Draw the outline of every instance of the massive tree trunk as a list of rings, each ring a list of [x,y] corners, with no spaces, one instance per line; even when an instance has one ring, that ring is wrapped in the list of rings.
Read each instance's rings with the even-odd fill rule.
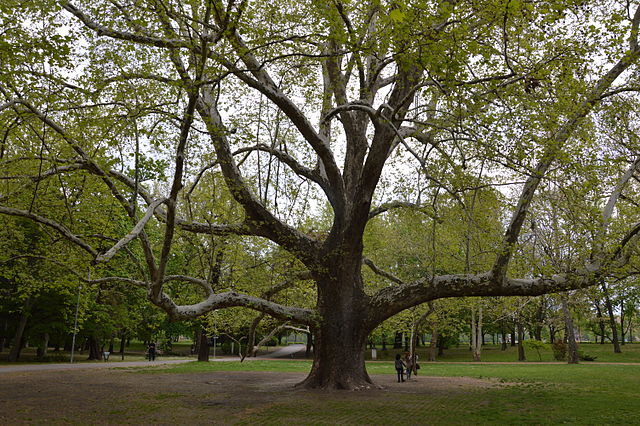
[[[320,318],[319,325],[311,331],[315,337],[314,346],[314,352],[312,368],[307,378],[300,384],[304,387],[330,389],[364,389],[374,387],[373,382],[366,371],[364,355],[367,338],[370,332],[370,328],[367,322],[367,298],[361,289],[361,278],[359,273],[345,274],[340,281],[335,280],[335,276],[319,284],[318,303]]]

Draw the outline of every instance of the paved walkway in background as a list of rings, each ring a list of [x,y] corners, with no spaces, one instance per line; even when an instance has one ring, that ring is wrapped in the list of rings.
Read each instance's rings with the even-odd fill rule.
[[[263,355],[260,355],[256,358],[263,358],[261,359],[270,358],[293,358],[297,354],[301,352],[306,352],[306,345],[302,344],[292,344],[285,347],[281,348],[277,350]]]
[[[6,365],[0,365],[0,374],[5,373],[47,371],[74,370],[83,369],[127,368],[125,367],[138,367],[173,364],[177,364],[195,361],[195,357],[186,359],[159,359],[155,361],[98,361],[94,362],[66,363],[28,364]],[[294,355],[306,350],[306,345],[302,344],[293,344],[270,353],[256,357],[262,359],[285,358],[290,358]],[[239,361],[239,357],[211,357],[209,361]],[[246,358],[245,361],[255,360],[257,358]]]
[[[172,359],[170,360],[142,361],[106,361],[95,362],[67,363],[32,364],[4,365],[0,366],[0,374],[5,373],[21,372],[40,371],[72,370],[81,369],[96,369],[134,367],[173,364],[178,364],[193,361],[193,359]]]

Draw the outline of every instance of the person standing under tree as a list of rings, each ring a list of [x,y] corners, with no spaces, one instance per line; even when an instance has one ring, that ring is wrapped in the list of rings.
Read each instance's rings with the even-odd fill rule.
[[[402,359],[400,354],[397,354],[395,360],[395,367],[397,372],[398,378],[398,382],[405,382],[404,376],[405,365]]]
[[[151,342],[148,346],[148,355],[149,361],[153,361],[155,360],[156,352],[156,344],[153,342]]]
[[[409,380],[413,371],[414,371],[414,363],[410,353],[409,352],[405,352],[404,359],[404,363],[406,366],[406,372],[407,380]]]

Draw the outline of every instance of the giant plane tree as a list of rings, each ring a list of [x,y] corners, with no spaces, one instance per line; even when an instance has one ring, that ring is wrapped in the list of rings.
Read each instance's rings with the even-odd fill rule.
[[[365,369],[363,349],[368,335],[385,320],[406,309],[443,297],[538,295],[597,284],[606,273],[631,261],[640,228],[632,201],[640,149],[636,135],[640,8],[636,0],[272,0],[97,0],[92,2],[15,0],[1,3],[0,97],[1,168],[0,213],[30,219],[77,248],[77,256],[65,260],[85,282],[109,281],[146,288],[149,300],[177,320],[197,317],[215,309],[242,306],[309,327],[315,339],[314,363],[304,387],[354,389],[373,385]],[[381,268],[364,243],[369,223],[399,209],[417,209],[424,219],[415,226],[428,238],[448,214],[457,214],[471,233],[480,207],[501,236],[484,242],[482,251],[491,262],[475,262],[468,237],[459,244],[460,267],[415,267],[409,280],[401,273],[403,261]],[[281,249],[294,259],[297,277],[312,281],[317,300],[313,308],[294,306],[267,296],[235,289],[219,267],[191,275],[172,273],[179,238],[202,237],[201,249],[218,250],[223,239],[263,241],[271,255]],[[515,267],[528,214],[540,189],[566,195],[582,181],[592,182],[595,223],[581,263],[537,274]],[[176,290],[188,284],[198,288],[201,300],[192,304]],[[560,217],[547,226],[571,227],[571,217]],[[135,268],[106,268],[112,262],[130,262]],[[383,284],[373,286],[364,278],[374,274]],[[113,275],[113,271],[134,269],[137,274]],[[432,257],[440,252],[434,238]],[[617,207],[627,199],[623,215]]]

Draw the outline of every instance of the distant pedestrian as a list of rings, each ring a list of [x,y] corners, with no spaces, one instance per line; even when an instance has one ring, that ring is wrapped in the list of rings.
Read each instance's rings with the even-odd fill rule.
[[[154,361],[156,356],[156,344],[153,342],[151,342],[148,346],[148,357],[149,361]]]
[[[397,372],[398,382],[405,382],[404,375],[404,371],[406,367],[402,359],[400,354],[396,354],[395,361],[395,368]]]
[[[404,361],[404,363],[406,367],[406,372],[407,380],[409,380],[413,371],[413,361],[411,356],[409,352],[405,352]]]

